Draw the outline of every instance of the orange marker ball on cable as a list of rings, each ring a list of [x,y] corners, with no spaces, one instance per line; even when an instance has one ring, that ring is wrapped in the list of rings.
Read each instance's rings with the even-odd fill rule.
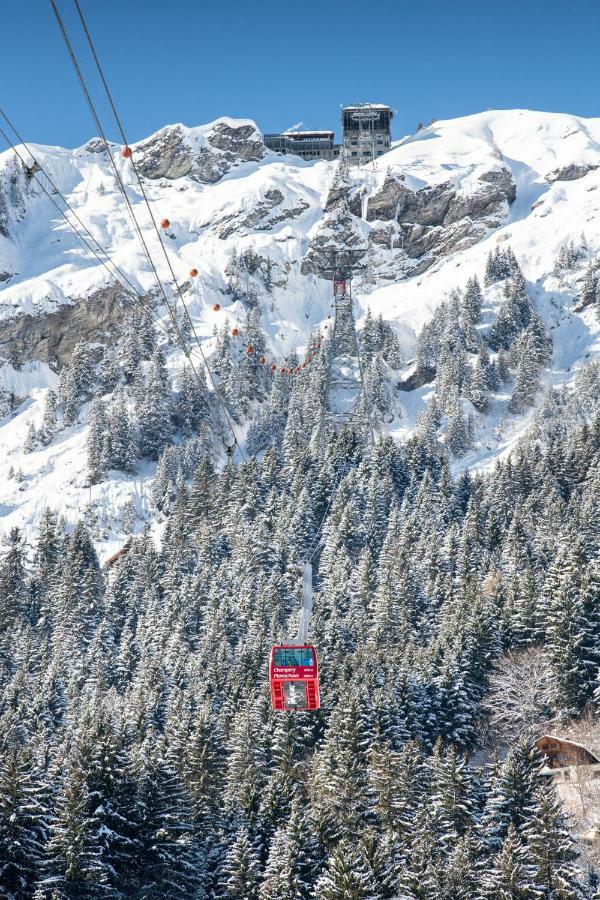
[[[264,356],[260,356],[262,357],[259,357],[259,363],[262,365],[266,363],[266,359]]]
[[[130,158],[132,155],[132,151],[130,147],[126,146],[122,148],[121,154],[123,158]]]
[[[165,229],[165,230],[169,228],[171,223],[169,219],[166,218],[161,221],[161,228]]]
[[[239,331],[238,328],[235,327],[231,329],[231,334],[233,337],[237,337],[239,335]]]
[[[198,273],[198,271],[196,268],[192,268],[189,273],[189,275],[193,278],[197,277]]]
[[[221,308],[220,304],[216,303],[212,305],[212,310],[216,312],[220,311]]]
[[[249,345],[248,347],[247,345],[246,352],[247,354],[251,354],[254,352],[254,348],[253,345]]]

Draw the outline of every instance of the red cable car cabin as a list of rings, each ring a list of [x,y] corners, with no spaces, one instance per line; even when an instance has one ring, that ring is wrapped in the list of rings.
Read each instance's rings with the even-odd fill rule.
[[[272,705],[275,710],[290,711],[316,710],[320,707],[318,676],[318,668],[315,648],[310,645],[297,646],[289,645],[272,646],[270,658],[270,681]]]

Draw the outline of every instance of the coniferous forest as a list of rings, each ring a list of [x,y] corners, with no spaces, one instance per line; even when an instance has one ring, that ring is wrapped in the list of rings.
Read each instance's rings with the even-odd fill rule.
[[[144,311],[132,311],[116,348],[100,355],[82,342],[47,400],[41,427],[28,432],[26,453],[51,442],[58,431],[88,415],[88,468],[92,485],[114,471],[133,472],[141,459],[158,460],[152,490],[153,529],[138,530],[109,568],[100,566],[89,516],[71,526],[48,507],[32,544],[14,528],[0,559],[0,890],[6,898],[202,898],[249,900],[564,900],[600,897],[593,859],[583,857],[532,742],[541,723],[565,724],[596,711],[600,662],[599,558],[600,416],[598,366],[584,368],[574,392],[549,391],[516,449],[487,472],[453,470],[471,440],[459,397],[483,408],[501,383],[511,383],[519,405],[534,393],[551,343],[530,302],[517,262],[510,253],[489,258],[486,280],[507,279],[504,305],[485,342],[478,334],[482,293],[476,278],[442,304],[419,338],[416,371],[436,378],[435,392],[413,436],[401,444],[358,425],[336,432],[326,421],[319,441],[314,426],[326,401],[327,348],[302,376],[289,380],[234,352],[227,325],[217,335],[215,370],[233,422],[251,421],[245,461],[220,454],[214,395],[185,368],[174,389],[156,333]],[[273,713],[266,666],[271,645],[296,632],[301,593],[297,567],[308,558],[315,567],[315,593],[311,637],[319,653],[322,706],[317,713]],[[368,315],[360,344],[367,369],[362,411],[381,422],[389,411],[399,350],[390,326]],[[253,344],[261,349],[260,317],[251,308],[245,326]],[[502,675],[508,665],[517,676],[510,696]],[[539,696],[526,703],[532,677],[540,684]],[[445,414],[448,425],[444,441],[437,431]]]

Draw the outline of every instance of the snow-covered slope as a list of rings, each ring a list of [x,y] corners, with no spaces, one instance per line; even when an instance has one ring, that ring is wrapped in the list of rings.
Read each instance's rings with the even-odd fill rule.
[[[356,312],[381,314],[395,329],[409,370],[418,331],[449,293],[475,274],[482,281],[486,258],[493,247],[510,245],[521,266],[530,292],[554,339],[554,355],[544,380],[555,385],[569,381],[600,349],[596,317],[592,309],[575,310],[584,266],[600,249],[600,120],[518,110],[485,113],[437,123],[399,141],[375,166],[339,173],[337,163],[304,161],[267,152],[252,121],[224,119],[199,128],[168,126],[133,148],[148,189],[155,220],[170,219],[166,248],[176,275],[183,285],[196,330],[210,353],[215,325],[243,320],[245,298],[258,298],[273,360],[307,344],[310,328],[325,322],[330,311],[330,288],[313,274],[316,249],[339,242],[368,247],[366,272],[355,282]],[[39,424],[43,397],[78,340],[107,341],[123,313],[123,300],[105,268],[83,247],[35,180],[29,179],[11,150],[0,154],[0,341],[6,362],[0,372],[0,388],[15,395],[14,407],[0,422],[0,529],[34,523],[46,503],[73,519],[83,512],[90,498],[84,450],[86,409],[81,410],[80,423],[59,433],[48,447],[25,455],[21,449],[30,420]],[[153,279],[100,145],[95,140],[76,150],[35,146],[33,152],[85,224],[139,291],[152,295]],[[133,494],[141,513],[153,466],[145,464],[135,478],[120,476],[91,488],[94,512],[107,523],[102,534],[107,550],[123,541],[117,512]],[[459,465],[485,465],[513,444],[533,414],[509,415],[500,400],[478,419],[475,447]],[[168,286],[170,277],[128,161],[114,148],[115,157],[161,275]],[[410,433],[432,387],[427,385],[399,395],[392,433],[400,440]],[[559,251],[568,241],[578,241],[583,230],[588,246],[587,259],[559,279],[551,274]],[[258,269],[243,272],[236,292],[231,289],[230,261],[251,250]],[[495,286],[485,292],[484,323],[491,321],[503,296]],[[181,365],[180,354],[172,350],[168,363],[175,376]],[[192,266],[200,272],[193,284],[188,274]],[[10,468],[23,476],[7,478]]]

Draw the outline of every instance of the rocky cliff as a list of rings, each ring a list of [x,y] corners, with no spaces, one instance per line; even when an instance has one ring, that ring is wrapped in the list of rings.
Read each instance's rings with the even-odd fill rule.
[[[547,215],[548,201],[595,178],[600,156],[591,125],[576,118],[517,112],[484,114],[452,123],[437,123],[399,142],[375,167],[349,170],[332,161],[311,163],[267,152],[254,122],[224,118],[201,127],[168,126],[133,147],[134,159],[147,184],[155,219],[168,218],[172,224],[165,237],[171,262],[181,283],[187,281],[190,266],[199,269],[199,278],[189,290],[189,300],[208,307],[211,300],[259,298],[277,310],[277,289],[299,298],[311,291],[321,249],[342,245],[364,248],[368,270],[361,283],[366,296],[386,284],[401,284],[482,241],[502,226],[525,217]],[[39,358],[60,367],[78,338],[108,342],[128,299],[67,226],[41,189],[42,172],[30,178],[12,152],[0,154],[0,355],[22,362]],[[95,138],[77,150],[36,147],[32,149],[78,214],[143,296],[156,289],[153,274],[135,239],[101,143]],[[113,151],[162,278],[174,290],[129,164],[114,146]],[[232,273],[238,259],[251,251],[263,260],[260,270]],[[299,314],[293,327],[304,324]]]

